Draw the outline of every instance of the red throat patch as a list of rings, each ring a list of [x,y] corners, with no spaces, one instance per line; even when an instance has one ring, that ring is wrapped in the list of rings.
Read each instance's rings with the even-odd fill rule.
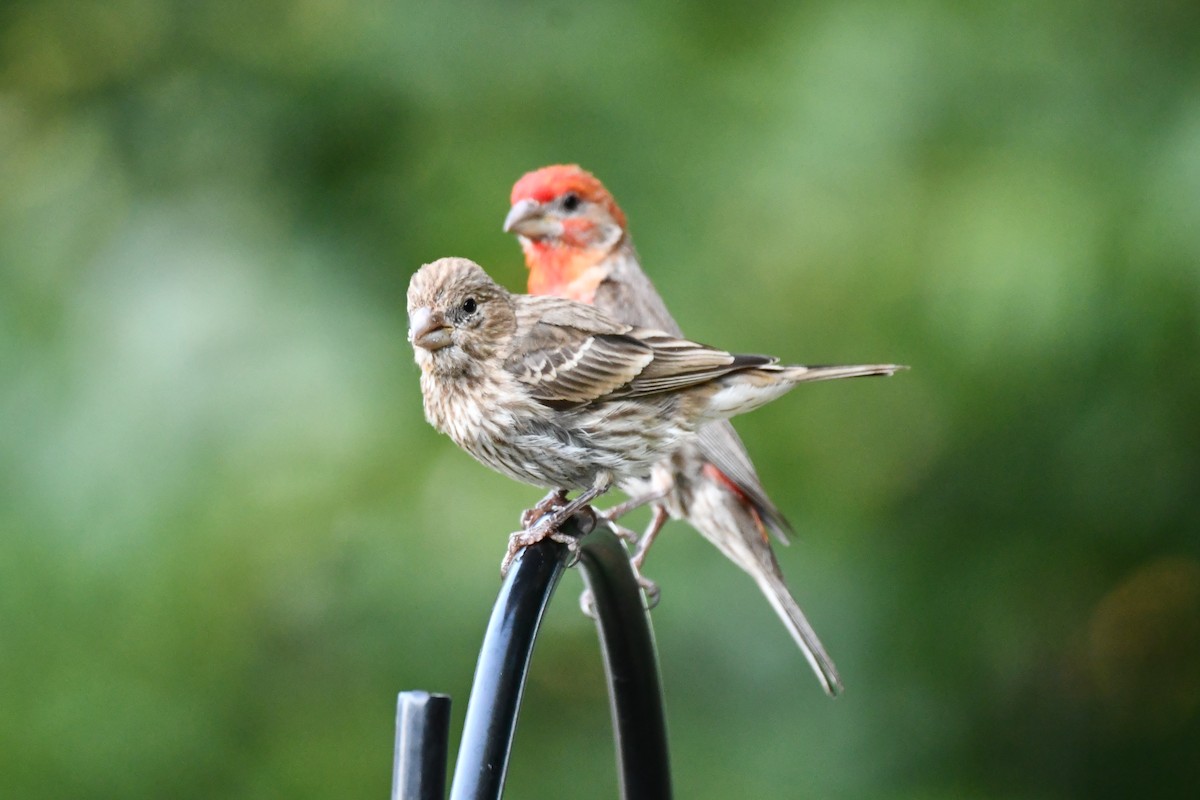
[[[589,304],[593,303],[596,291],[604,276],[604,269],[596,268],[603,255],[594,251],[551,245],[543,242],[527,241],[524,246],[529,273],[527,292],[536,295],[553,295]]]
[[[594,300],[596,291],[605,276],[604,269],[598,266],[610,253],[610,246],[601,247],[592,239],[595,233],[592,220],[584,218],[563,220],[563,232],[557,241],[521,239],[529,269],[528,290],[530,294],[553,295],[591,304]],[[625,228],[625,217],[603,184],[590,173],[576,165],[552,165],[527,173],[514,185],[511,195],[513,205],[527,199],[544,205],[572,192],[590,203],[602,206],[621,228]]]

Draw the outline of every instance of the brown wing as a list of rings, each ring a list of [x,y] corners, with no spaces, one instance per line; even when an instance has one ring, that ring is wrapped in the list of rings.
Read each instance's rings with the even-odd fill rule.
[[[634,339],[623,335],[601,334],[563,335],[563,329],[550,326],[538,326],[547,328],[527,337],[528,347],[511,355],[505,366],[521,382],[529,385],[533,398],[550,405],[574,405],[606,399],[630,384],[653,358],[651,350]]]
[[[533,398],[549,405],[576,405],[601,399],[626,386],[653,360],[652,348],[625,334],[630,328],[592,307],[555,297],[522,296],[518,305],[517,334],[504,367],[520,381],[530,387]]]
[[[504,367],[520,381],[530,387],[533,398],[550,405],[569,405],[650,395],[687,388],[747,367],[773,363],[773,359],[759,356],[736,356],[727,352],[651,330],[630,328],[592,307],[555,298],[532,297],[520,307],[518,335]]]
[[[679,390],[704,383],[738,370],[775,363],[776,359],[764,356],[734,354],[657,331],[634,329],[630,334],[652,348],[653,359],[633,382],[623,396],[634,397]]]

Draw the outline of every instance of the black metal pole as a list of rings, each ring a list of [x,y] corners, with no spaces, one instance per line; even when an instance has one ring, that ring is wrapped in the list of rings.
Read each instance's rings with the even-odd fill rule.
[[[592,594],[598,632],[608,680],[621,792],[623,800],[666,800],[672,796],[665,712],[655,646],[648,613],[644,606],[641,592],[630,565],[627,551],[611,531],[602,527],[583,540],[581,558],[584,579]]]
[[[592,593],[609,690],[622,798],[626,800],[669,800],[672,795],[664,708],[656,654],[648,615],[625,548],[610,530],[602,528],[579,540],[585,579]],[[522,695],[538,628],[557,584],[572,554],[567,546],[549,539],[521,551],[515,558],[494,607],[479,656],[450,792],[450,800],[499,800],[502,794]],[[441,800],[445,768],[445,728],[448,724],[449,698],[412,692],[402,693],[398,711],[396,764],[392,800]],[[582,514],[562,525],[562,532],[582,537],[581,521],[589,518]],[[429,703],[422,699],[445,701],[435,712],[443,716],[435,720]]]
[[[522,549],[512,563],[490,618],[476,669],[450,792],[450,800],[497,800],[501,797],[522,694],[536,635],[549,601],[570,557],[568,546],[546,538],[541,543]],[[576,516],[562,525],[562,533],[582,534]]]
[[[445,800],[445,790],[451,701],[449,696],[419,691],[406,691],[399,694],[397,706],[393,777],[391,800]]]

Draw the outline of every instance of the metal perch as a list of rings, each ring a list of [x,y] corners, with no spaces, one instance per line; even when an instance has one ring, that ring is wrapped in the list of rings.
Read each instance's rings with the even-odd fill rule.
[[[611,706],[621,795],[624,800],[667,800],[672,796],[664,709],[657,660],[648,614],[624,547],[607,526],[602,526],[578,540],[583,577],[592,593]],[[450,800],[488,800],[501,798],[521,699],[537,632],[556,585],[572,555],[567,545],[548,539],[520,551],[504,580],[481,647],[450,792]],[[446,759],[449,698],[419,692],[403,692],[399,700],[392,800],[442,800]],[[561,525],[561,532],[577,536],[581,532],[579,515]]]

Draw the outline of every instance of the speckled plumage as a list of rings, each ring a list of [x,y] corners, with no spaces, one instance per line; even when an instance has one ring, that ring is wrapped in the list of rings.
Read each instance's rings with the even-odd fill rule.
[[[595,308],[559,298],[512,295],[491,280],[479,266],[465,259],[447,258],[423,266],[413,277],[408,292],[408,305],[426,415],[431,424],[482,463],[516,480],[550,489],[579,489],[645,476],[704,423],[756,408],[788,391],[797,381],[822,379],[822,369],[778,366],[770,357],[738,355],[619,322]],[[437,347],[421,346],[434,337]]]

